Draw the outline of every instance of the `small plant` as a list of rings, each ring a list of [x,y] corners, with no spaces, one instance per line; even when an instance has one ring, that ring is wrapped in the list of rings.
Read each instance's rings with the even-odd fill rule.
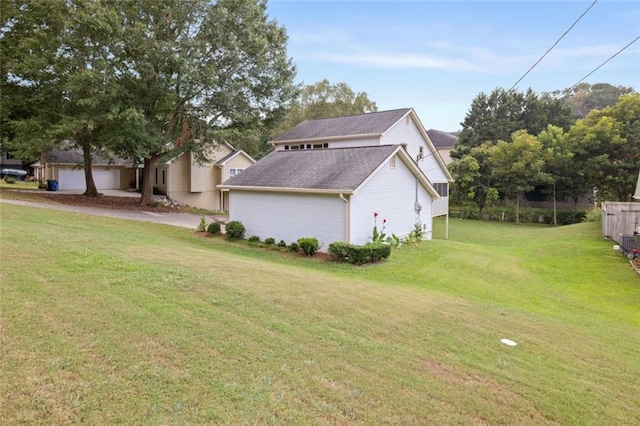
[[[423,240],[424,234],[423,225],[417,220],[412,231],[404,238],[403,243],[411,245],[415,245]]]
[[[243,239],[245,232],[245,228],[243,224],[239,221],[230,221],[226,226],[226,230],[227,238],[232,240],[236,240]]]
[[[203,215],[200,219],[200,223],[198,224],[197,231],[203,232],[207,230],[206,220],[204,216]]]
[[[215,222],[210,223],[207,228],[207,233],[210,235],[219,235],[221,232],[221,227],[220,223],[213,221]]]
[[[275,239],[273,238],[266,238],[264,241],[266,245],[275,245]]]
[[[255,235],[248,237],[248,242],[253,243],[259,243],[260,241],[260,237],[256,235]]]
[[[314,256],[316,252],[320,247],[317,238],[313,237],[304,237],[297,240],[300,247],[307,256]]]
[[[377,242],[385,242],[386,240],[386,235],[384,232],[386,221],[386,219],[383,219],[382,226],[380,230],[378,230],[377,225],[378,212],[374,212],[374,225],[372,233],[372,242],[376,243]]]
[[[292,252],[297,253],[299,250],[299,244],[296,242],[292,242],[289,246],[289,250]]]
[[[38,189],[44,190],[42,189],[47,189],[47,184],[44,182],[42,181],[38,183]]]
[[[16,178],[14,176],[6,175],[4,179],[7,184],[15,184],[16,182]]]
[[[286,242],[284,240],[280,240],[277,244],[278,247],[282,248],[286,248],[287,246]]]

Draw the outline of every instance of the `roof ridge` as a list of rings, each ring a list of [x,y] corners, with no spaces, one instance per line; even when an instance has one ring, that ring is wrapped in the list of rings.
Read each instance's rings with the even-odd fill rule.
[[[346,118],[367,115],[371,115],[376,114],[387,113],[405,110],[411,110],[411,107],[407,107],[403,108],[399,108],[388,110],[380,111],[376,111],[360,113],[334,116],[330,117],[318,118],[305,120],[300,123],[315,121],[334,119],[341,118]]]

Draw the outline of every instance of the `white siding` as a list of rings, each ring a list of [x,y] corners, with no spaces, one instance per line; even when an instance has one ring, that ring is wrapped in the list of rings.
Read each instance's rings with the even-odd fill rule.
[[[229,199],[230,207],[229,220],[240,220],[246,228],[246,238],[256,234],[262,240],[273,237],[276,241],[285,240],[288,244],[302,237],[316,237],[322,246],[320,251],[326,251],[331,242],[345,240],[345,203],[336,195],[318,195],[314,194],[238,191],[231,190]]]
[[[432,183],[441,182],[447,182],[447,178],[436,158],[437,152],[431,151],[418,127],[411,117],[407,116],[409,118],[408,122],[404,119],[399,122],[385,133],[380,142],[383,145],[396,144],[406,144],[406,149],[410,156],[414,161],[418,158],[420,151],[420,147],[423,147],[423,158],[416,162]]]
[[[431,197],[418,182],[418,201],[422,207],[419,214],[415,212],[416,192],[416,178],[402,161],[398,158],[395,169],[391,169],[388,163],[373,176],[357,194],[351,198],[351,244],[364,244],[371,241],[372,230],[374,225],[374,213],[378,213],[377,227],[380,231],[382,222],[386,218],[385,233],[388,235],[395,234],[399,237],[406,236],[413,228],[415,222],[419,221],[426,225],[427,233],[425,234],[430,240],[432,227],[431,210]]]

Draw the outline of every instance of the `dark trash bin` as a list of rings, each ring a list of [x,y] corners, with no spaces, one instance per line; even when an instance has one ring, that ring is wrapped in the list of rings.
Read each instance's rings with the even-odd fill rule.
[[[47,191],[57,191],[58,189],[58,181],[56,180],[47,180]]]

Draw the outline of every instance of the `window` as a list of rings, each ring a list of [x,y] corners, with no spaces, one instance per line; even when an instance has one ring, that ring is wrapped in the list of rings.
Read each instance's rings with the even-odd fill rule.
[[[298,150],[313,149],[317,149],[328,148],[330,144],[326,143],[315,143],[314,144],[310,144],[288,145],[284,145],[284,150]]]
[[[390,169],[395,169],[396,167],[396,162],[397,156],[394,156],[390,159],[389,164]]]
[[[433,185],[439,195],[445,197],[449,195],[448,192],[448,183],[434,183],[434,185]]]
[[[230,177],[233,177],[237,175],[243,171],[243,169],[239,168],[231,168],[230,171]]]
[[[155,168],[155,184],[158,184],[158,170],[159,169]]]
[[[162,184],[165,185],[165,171],[163,168],[162,173]]]

